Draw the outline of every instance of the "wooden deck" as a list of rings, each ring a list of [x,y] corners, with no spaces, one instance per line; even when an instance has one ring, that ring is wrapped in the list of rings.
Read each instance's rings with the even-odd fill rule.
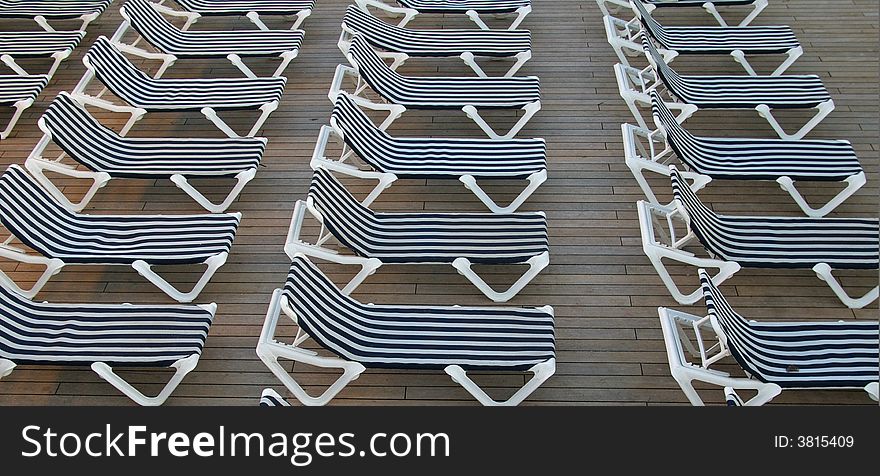
[[[640,248],[635,202],[643,196],[623,161],[619,124],[633,121],[617,92],[611,67],[617,59],[606,42],[599,10],[593,0],[533,0],[534,11],[523,24],[532,31],[534,57],[520,73],[541,76],[544,107],[519,136],[547,138],[550,178],[522,209],[546,211],[550,225],[552,265],[509,304],[519,306],[553,305],[557,314],[558,370],[526,403],[540,405],[634,405],[683,404],[687,401],[668,371],[656,307],[676,306]],[[244,219],[227,264],[217,274],[197,301],[219,303],[219,310],[200,364],[167,402],[171,405],[254,405],[263,387],[284,388],[256,357],[254,349],[272,290],[282,284],[289,264],[282,247],[294,202],[305,196],[311,173],[308,165],[319,127],[327,123],[331,107],[326,95],[336,65],[344,60],[335,45],[347,0],[322,0],[304,26],[307,32],[304,49],[288,71],[288,86],[280,108],[271,116],[262,134],[270,139],[263,167],[231,209],[243,212]],[[789,73],[816,73],[822,76],[838,107],[809,137],[849,139],[853,143],[868,174],[868,184],[835,213],[841,216],[876,216],[878,201],[878,8],[876,0],[799,0],[772,0],[755,25],[791,24],[806,51]],[[811,271],[745,271],[728,281],[722,288],[740,312],[755,319],[878,319],[877,302],[859,312],[846,309]],[[128,405],[132,403],[86,368],[21,367],[0,382],[0,405]],[[355,294],[364,301],[387,303],[489,304],[463,277],[447,266],[389,266],[367,280]],[[475,404],[465,392],[441,372],[368,371],[336,398],[334,404]],[[70,267],[52,279],[38,298],[53,301],[166,303],[170,300],[129,268]],[[66,61],[40,99],[24,116],[11,137],[0,144],[0,163],[22,163],[40,136],[36,120],[58,91],[72,89],[84,71],[80,58],[98,35],[110,36],[120,22],[119,2],[90,27],[86,42]],[[168,181],[116,180],[100,192],[87,211],[91,213],[190,213],[202,210]],[[375,207],[386,210],[482,210],[476,199],[457,182],[401,181],[384,193]],[[773,183],[712,184],[700,195],[719,212],[800,214],[793,202]],[[458,112],[408,112],[391,130],[397,135],[482,135]],[[686,123],[695,133],[774,136],[756,113],[700,113]],[[135,126],[133,136],[220,136],[200,115],[152,114]],[[776,404],[868,404],[864,391],[785,393]],[[237,71],[224,64],[183,61],[171,68],[170,77],[238,76]],[[414,74],[468,74],[461,62],[412,60],[403,71]],[[703,60],[677,59],[681,71],[741,73],[730,57]],[[713,24],[702,9],[666,9],[657,17],[669,24]],[[523,383],[523,375],[485,374],[477,380],[501,397]],[[330,373],[297,367],[294,375],[314,391],[336,377]],[[148,392],[157,390],[167,375],[156,371],[123,373]],[[843,273],[845,285],[863,291],[877,283],[876,273]],[[33,281],[38,269],[2,262],[3,269],[19,282]],[[422,16],[413,26],[469,26],[465,19]],[[496,267],[484,269],[498,283],[510,283],[520,270]],[[247,21],[206,20],[195,27],[251,28]],[[353,273],[340,267],[321,266],[341,284]],[[174,275],[175,282],[192,283],[197,273],[182,267]],[[521,184],[499,184],[490,190],[512,197]],[[251,125],[251,116],[243,113],[229,121],[240,130]],[[232,181],[203,181],[223,195]],[[808,188],[817,199],[836,190],[833,186]],[[766,72],[782,58],[754,62]],[[500,125],[513,116],[502,110],[492,115]],[[106,124],[120,124],[125,118],[101,114]],[[721,390],[705,392],[706,400],[721,401]],[[83,184],[68,183],[70,195],[84,190]],[[348,182],[357,193],[365,193],[370,186]],[[790,112],[791,127],[806,116]],[[721,13],[735,16],[745,11],[729,8]]]

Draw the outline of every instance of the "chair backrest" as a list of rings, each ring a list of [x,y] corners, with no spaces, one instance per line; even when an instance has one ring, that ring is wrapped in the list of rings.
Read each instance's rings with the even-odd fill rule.
[[[675,166],[670,166],[673,197],[680,202],[689,220],[689,227],[696,235],[705,248],[710,252],[718,256],[725,256],[723,243],[725,239],[719,225],[721,221],[716,213],[704,205],[682,176]]]
[[[93,44],[84,57],[93,68],[99,79],[115,94],[130,103],[135,102],[130,100],[132,95],[128,93],[131,89],[152,81],[148,75],[133,65],[105,36],[101,36]]]
[[[661,129],[669,145],[683,162],[692,167],[699,166],[700,147],[696,142],[696,138],[687,130],[678,123],[673,113],[666,105],[659,93],[655,91],[651,91],[651,101],[652,113],[656,126]]]
[[[647,10],[642,2],[638,0],[634,0],[630,2],[631,4],[635,15],[639,18],[644,30],[657,40],[659,42],[665,46],[667,44],[666,37],[666,32],[661,24],[655,20]]]
[[[396,43],[395,38],[408,36],[408,30],[385,22],[360,8],[356,5],[350,5],[347,10],[343,20],[343,24],[352,31],[367,36],[371,43],[386,49],[396,49]]]
[[[328,171],[319,168],[315,170],[309,192],[310,205],[319,213],[322,223],[337,240],[360,256],[369,256],[371,236],[379,227],[376,221],[374,212],[357,201],[343,185]]]
[[[404,78],[389,67],[379,56],[363,35],[357,34],[352,39],[349,54],[355,65],[361,78],[375,91],[393,103],[400,103],[403,98],[398,91]]]
[[[86,109],[82,107],[66,92],[61,92],[53,101],[41,118],[44,126],[51,135],[54,142],[65,152],[76,160],[91,168],[94,160],[102,161],[107,158],[108,151],[119,151],[122,147],[122,140],[119,135],[96,120]]]
[[[174,47],[174,40],[181,36],[181,31],[171,23],[158,11],[154,8],[148,0],[129,0],[121,7],[120,11],[123,15],[137,31],[141,35],[150,43],[162,49],[169,49]]]
[[[76,229],[76,216],[60,204],[18,165],[12,164],[0,177],[0,221],[12,234],[26,245],[47,256],[51,256],[51,249],[45,245],[45,238],[62,233],[82,233]]]
[[[343,93],[338,95],[331,117],[332,124],[342,132],[346,144],[366,162],[375,168],[382,169],[385,161],[379,150],[388,151],[393,148],[392,139],[388,134],[377,127],[348,95]]]
[[[680,77],[664,60],[662,56],[650,40],[646,34],[642,34],[642,44],[649,62],[660,79],[670,92],[680,97],[682,96],[679,92],[681,89],[682,81]]]

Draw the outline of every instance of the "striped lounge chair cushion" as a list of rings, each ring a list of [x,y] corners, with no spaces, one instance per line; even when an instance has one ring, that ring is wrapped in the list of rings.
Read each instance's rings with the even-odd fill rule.
[[[297,324],[319,344],[345,359],[358,362],[369,368],[423,368],[440,369],[456,363],[466,369],[489,369],[524,370],[555,357],[554,320],[552,315],[540,309],[365,305],[343,294],[313,264],[303,257],[294,257],[282,294],[297,317]]]
[[[244,170],[256,168],[259,164],[265,149],[264,141],[253,138],[198,139],[140,138],[121,137],[113,131],[99,123],[67,94],[62,92],[49,107],[42,118],[45,127],[51,133],[53,141],[72,158],[93,171],[107,173],[115,177],[140,178],[167,178],[174,174],[206,176],[232,176]]]
[[[508,140],[393,137],[378,128],[346,94],[340,94],[337,98],[331,120],[342,132],[346,144],[376,170],[410,178],[446,178],[468,174],[480,177],[524,178],[546,168],[546,146],[542,139],[512,139]]]
[[[123,14],[142,37],[154,46],[165,53],[181,57],[225,57],[231,53],[243,56],[272,56],[298,49],[303,41],[303,32],[286,30],[268,31],[254,30],[206,31],[182,31],[171,23],[146,0],[128,0],[123,7]]]
[[[24,17],[30,18],[40,16],[59,19],[75,18],[85,15],[103,12],[113,0],[0,0],[0,18],[5,17],[17,18]]]
[[[708,1],[704,0],[639,0],[643,3],[649,3],[659,7],[701,7]],[[717,6],[726,6],[749,5],[755,3],[756,0],[711,0],[711,2]]]
[[[654,118],[662,125],[668,143],[683,163],[696,172],[716,178],[732,180],[774,180],[782,176],[788,176],[795,180],[826,181],[839,181],[863,171],[850,142],[838,140],[795,140],[697,137],[691,134],[676,121],[675,117],[656,93],[652,91],[652,110]]]
[[[796,75],[766,76],[680,75],[664,62],[660,54],[649,40],[643,36],[642,40],[646,53],[652,57],[658,75],[669,90],[684,102],[707,108],[753,108],[760,104],[765,104],[772,108],[810,108],[831,99],[821,79],[815,75]]]
[[[316,0],[174,0],[186,10],[204,15],[243,15],[252,11],[260,14],[279,15],[294,14],[303,10],[314,9]]]
[[[877,321],[823,322],[783,322],[763,323],[747,320],[733,310],[725,298],[714,285],[706,272],[701,270],[700,277],[709,314],[717,320],[727,338],[727,344],[733,357],[746,372],[761,381],[773,383],[785,388],[862,388],[869,383],[877,381],[880,370],[880,358],[878,354],[880,326]]]
[[[414,9],[422,13],[463,13],[469,10],[474,10],[478,13],[508,13],[513,12],[519,8],[531,5],[531,0],[399,0],[398,3],[405,7]]]
[[[357,66],[359,74],[371,88],[391,102],[414,108],[449,108],[458,109],[466,105],[472,105],[476,107],[519,107],[540,100],[540,85],[537,77],[511,77],[499,78],[477,77],[405,77],[390,69],[375,52],[367,40],[361,35],[354,35],[350,50],[350,54]]]
[[[520,263],[549,250],[546,220],[542,214],[428,213],[377,213],[363,206],[326,170],[318,169],[314,174],[309,194],[314,206],[322,216],[323,223],[339,241],[360,256],[379,259],[386,263],[450,263],[459,257],[465,257],[476,263]]]
[[[880,224],[877,219],[786,217],[735,216],[719,215],[705,207],[673,166],[671,179],[674,196],[684,207],[690,220],[690,226],[706,249],[717,257],[749,267],[810,268],[818,263],[828,263],[832,268],[867,269],[877,269],[880,262]]]
[[[631,2],[639,12],[642,25],[662,47],[682,53],[715,53],[724,54],[738,49],[747,54],[762,53],[783,53],[800,45],[792,29],[787,26],[710,27],[696,26],[664,26],[655,20],[640,1]]]
[[[433,30],[418,30],[402,28],[390,24],[353,5],[348,8],[342,24],[355,33],[360,33],[374,46],[388,51],[405,53],[411,56],[442,57],[458,56],[463,52],[470,52],[478,56],[508,57],[529,50],[531,46],[530,32],[523,30],[516,31],[498,30],[467,30],[455,29]]]
[[[272,407],[291,406],[286,400],[271,389],[264,389],[261,395],[259,406],[262,407]]]
[[[10,106],[19,101],[26,100],[35,100],[46,86],[50,78],[45,75],[28,75],[24,76],[18,75],[0,75],[0,104]]]
[[[176,111],[199,110],[204,107],[211,107],[217,109],[252,109],[273,101],[280,101],[286,82],[285,77],[210,79],[154,79],[135,67],[107,38],[102,36],[93,45],[86,55],[88,62],[94,69],[96,75],[110,91],[133,106],[151,110],[172,110]]]
[[[9,55],[15,57],[43,57],[50,56],[56,53],[73,50],[84,37],[85,32],[79,31],[59,32],[27,31],[25,32],[0,32],[0,55]]]
[[[21,364],[86,365],[96,362],[103,362],[113,366],[131,367],[148,366],[167,367],[179,360],[201,352],[213,319],[213,313],[194,305],[62,304],[30,301],[0,285],[0,357]]]
[[[181,215],[88,215],[71,212],[64,208],[17,165],[12,165],[0,178],[0,220],[5,227],[25,244],[47,257],[62,259],[66,263],[89,264],[130,264],[137,260],[143,260],[151,264],[187,264],[200,263],[212,256],[229,251],[239,223],[238,214]]]

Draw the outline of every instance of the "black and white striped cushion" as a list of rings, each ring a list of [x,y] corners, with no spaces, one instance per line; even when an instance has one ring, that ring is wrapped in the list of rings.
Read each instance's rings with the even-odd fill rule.
[[[181,57],[225,57],[232,53],[242,56],[272,56],[298,49],[301,45],[303,38],[303,32],[298,30],[286,30],[264,31],[260,30],[196,31],[182,31],[169,22],[146,0],[127,0],[121,11],[125,17],[143,38],[155,47],[165,53]]]
[[[459,257],[465,257],[476,263],[520,263],[549,250],[546,220],[542,215],[522,213],[510,214],[464,213],[377,213],[363,206],[327,171],[319,169],[315,171],[309,194],[315,207],[322,216],[324,225],[339,241],[360,256],[380,259],[386,263],[450,263]]]
[[[523,178],[546,168],[546,147],[543,139],[514,139],[502,140],[393,137],[378,128],[346,94],[340,94],[337,98],[332,116],[335,126],[341,130],[346,144],[377,171],[393,173],[401,177],[412,178],[446,178],[468,174],[478,177],[488,177]]]
[[[676,169],[672,168],[671,178],[674,197],[682,203],[690,220],[690,227],[707,250],[721,259],[736,262],[745,267],[809,268],[818,263],[827,263],[834,269],[877,269],[880,261],[880,223],[877,219],[738,216],[718,215],[701,203]]]
[[[96,74],[109,90],[133,106],[151,110],[199,110],[204,107],[211,107],[217,109],[247,109],[256,108],[270,102],[280,100],[286,81],[285,77],[210,79],[154,79],[138,69],[103,36],[96,41],[86,55]]]
[[[880,356],[878,352],[880,328],[877,321],[763,323],[747,320],[733,310],[725,298],[714,285],[706,272],[702,271],[700,275],[706,304],[710,316],[714,316],[725,333],[731,354],[745,371],[762,382],[772,382],[784,388],[861,388],[870,383],[878,381],[880,369]]]
[[[659,7],[701,7],[708,2],[705,0],[639,0],[643,3],[649,3]],[[756,0],[711,0],[709,1],[717,6],[726,6],[749,5],[755,3]]]
[[[113,0],[0,0],[0,17],[33,17],[40,16],[59,19],[79,17],[83,15],[103,12]]]
[[[74,213],[64,208],[17,165],[12,165],[0,178],[0,222],[15,236],[25,244],[47,257],[58,258],[68,263],[85,264],[130,264],[139,259],[152,264],[189,264],[200,263],[212,256],[229,251],[239,223],[238,215],[226,214],[182,215],[90,215]]]
[[[0,285],[0,357],[21,364],[86,365],[96,362],[103,362],[109,365],[128,367],[151,366],[166,367],[187,356],[200,355],[213,319],[213,313],[194,305],[61,304],[31,301]]]
[[[262,392],[259,404],[260,407],[275,407],[290,406],[290,404],[282,397],[275,392],[270,389],[264,389],[264,391]]]
[[[696,172],[716,178],[732,180],[773,180],[786,175],[794,180],[827,181],[839,181],[863,171],[850,142],[838,140],[799,140],[720,138],[696,137],[682,127],[656,93],[652,91],[652,109],[654,118],[662,124],[668,143],[683,163]]]
[[[539,309],[407,306],[365,305],[343,294],[313,264],[303,257],[295,257],[282,293],[297,316],[297,324],[318,343],[345,359],[358,362],[369,368],[426,368],[439,369],[455,364],[467,369],[489,369],[524,370],[555,357],[554,320],[552,315]]]
[[[752,108],[760,104],[765,104],[772,108],[809,108],[831,99],[821,79],[815,75],[748,76],[712,75],[680,75],[664,62],[661,55],[644,35],[642,40],[646,53],[652,57],[658,74],[668,89],[684,102],[706,108]]]
[[[244,170],[256,168],[259,164],[265,149],[265,142],[254,138],[197,139],[139,138],[121,137],[95,120],[90,114],[67,94],[62,92],[49,107],[42,118],[55,143],[73,159],[94,171],[107,173],[115,177],[140,178],[166,178],[176,174],[202,176],[232,176]]]
[[[376,53],[365,38],[361,35],[354,35],[350,51],[360,75],[371,88],[391,102],[413,108],[460,108],[466,105],[491,108],[520,107],[540,99],[540,85],[537,77],[517,77],[501,78],[479,77],[411,77],[403,76],[390,69]]]
[[[15,57],[41,57],[50,56],[55,53],[74,50],[86,33],[81,31],[57,32],[33,31],[24,31],[22,32],[0,32],[0,55],[9,55]]]
[[[639,0],[631,2],[639,12],[642,24],[647,32],[664,48],[683,53],[713,53],[724,54],[738,49],[747,54],[764,53],[783,53],[800,45],[792,29],[787,26],[749,26],[745,27],[695,26],[664,26],[655,20]]]
[[[463,52],[470,52],[478,56],[507,57],[529,50],[531,46],[531,39],[529,31],[443,29],[445,30],[418,30],[402,28],[385,22],[364,11],[353,4],[348,9],[342,23],[353,32],[362,34],[374,46],[388,51],[405,53],[411,56],[440,57],[458,56]]]
[[[35,100],[46,86],[50,78],[45,75],[0,75],[0,104],[7,105],[12,105],[18,101],[30,99]]]
[[[469,10],[474,10],[478,13],[508,13],[513,12],[519,8],[531,5],[531,0],[397,0],[400,5],[417,10],[421,13],[463,13]]]
[[[316,0],[174,0],[186,10],[204,15],[243,15],[252,11],[260,14],[279,15],[291,15],[306,9],[314,9]]]

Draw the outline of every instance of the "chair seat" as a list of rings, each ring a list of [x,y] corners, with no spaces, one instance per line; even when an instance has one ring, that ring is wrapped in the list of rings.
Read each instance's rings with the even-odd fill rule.
[[[204,15],[243,15],[252,11],[260,14],[275,15],[285,15],[294,14],[305,9],[314,9],[316,0],[181,0],[177,1],[184,9]]]
[[[49,79],[47,75],[29,75],[25,76],[13,75],[0,75],[0,104],[7,105],[12,105],[19,101],[26,100],[35,100],[48,83]]]
[[[414,9],[422,13],[463,13],[469,10],[473,10],[479,13],[508,13],[513,12],[522,7],[529,6],[532,2],[529,0],[400,0],[398,3],[403,6]]]
[[[715,53],[724,54],[734,50],[740,50],[747,54],[766,53],[783,53],[801,45],[789,26],[714,27],[671,27],[665,26],[663,35],[654,36],[666,48],[682,53]]]
[[[365,305],[343,294],[313,264],[303,257],[294,257],[282,295],[296,315],[298,325],[318,343],[345,359],[358,362],[369,368],[405,368],[442,369],[452,364],[468,369],[524,370],[555,357],[554,320],[551,314],[542,309]]]
[[[681,75],[670,88],[684,101],[699,107],[718,108],[753,108],[760,104],[765,104],[772,108],[809,108],[832,99],[819,76],[813,75],[757,76],[689,76]]]
[[[9,55],[15,57],[45,57],[60,52],[74,50],[86,33],[80,31],[60,32],[26,31],[28,32],[0,32],[0,55]]]
[[[85,15],[103,12],[113,0],[54,0],[48,1],[20,0],[1,0],[0,5],[0,17],[14,18],[44,16],[42,17],[59,19],[76,18]]]

